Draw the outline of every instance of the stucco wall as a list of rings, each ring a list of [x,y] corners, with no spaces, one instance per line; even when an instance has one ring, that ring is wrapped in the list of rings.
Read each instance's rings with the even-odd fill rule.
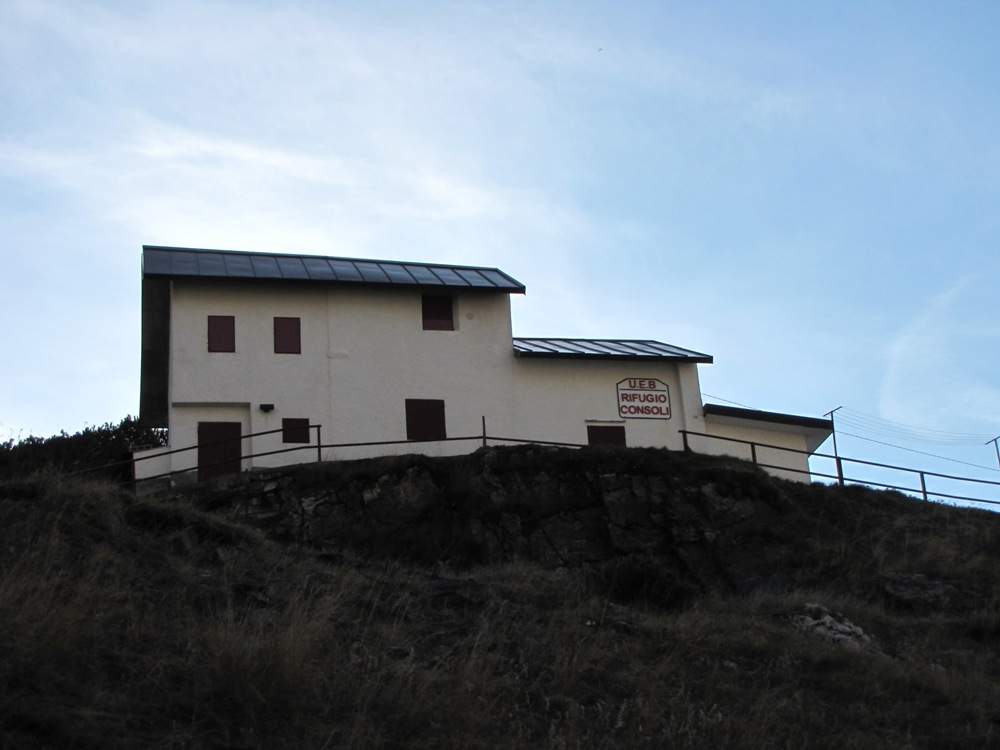
[[[800,451],[806,451],[806,437],[800,432],[778,429],[771,429],[718,422],[712,419],[706,419],[704,432],[710,435],[755,443],[756,459],[758,463],[780,468],[768,468],[769,473],[782,478],[803,482],[810,481],[808,455]],[[731,455],[751,461],[753,449],[749,444],[694,436],[689,436],[690,447],[697,452],[715,455]],[[772,449],[764,446],[777,446]]]
[[[625,426],[627,445],[681,449],[682,445],[679,430],[688,425],[698,425],[690,429],[701,429],[701,406],[696,365],[631,361],[558,360],[547,358],[515,358],[514,375],[514,420],[512,437],[587,444],[587,424],[619,424]],[[618,382],[630,379],[657,379],[667,385],[670,401],[671,418],[623,418],[618,411]]]
[[[196,444],[198,421],[240,421],[248,433],[280,429],[283,418],[305,418],[321,426],[323,444],[406,440],[405,399],[444,399],[447,436],[480,435],[483,415],[493,427],[506,428],[511,410],[511,341],[509,296],[505,294],[455,294],[455,331],[423,331],[420,291],[223,283],[198,281],[174,282],[172,294],[171,367],[169,388],[171,448]],[[230,315],[235,317],[236,343],[234,352],[207,352],[207,316]],[[301,319],[301,354],[276,354],[273,350],[273,317]],[[324,458],[411,452],[414,444],[325,451]],[[444,454],[472,450],[477,443],[420,444],[422,452]],[[248,440],[254,452],[284,448],[279,434]],[[282,465],[300,453],[253,458],[253,466]],[[196,463],[195,451],[173,457],[173,469],[188,468]],[[153,472],[154,461],[138,464],[141,473]],[[260,411],[260,404],[274,404],[272,412]]]

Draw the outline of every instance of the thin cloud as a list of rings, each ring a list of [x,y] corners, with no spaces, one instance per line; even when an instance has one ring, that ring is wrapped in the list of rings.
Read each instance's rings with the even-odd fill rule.
[[[1000,329],[971,320],[965,315],[961,305],[968,297],[990,292],[970,278],[962,278],[935,296],[918,312],[889,345],[879,398],[880,413],[884,418],[910,424],[941,425],[944,430],[950,426],[978,422],[994,426],[1000,422],[1000,389],[986,380],[995,373],[989,363],[981,371],[964,351],[983,349],[988,352],[1000,351]]]

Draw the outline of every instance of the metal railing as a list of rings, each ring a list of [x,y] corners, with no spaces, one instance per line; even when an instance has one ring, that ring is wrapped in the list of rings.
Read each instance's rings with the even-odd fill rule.
[[[243,462],[250,459],[305,450],[315,450],[318,463],[323,461],[323,452],[344,449],[432,443],[463,442],[476,441],[484,447],[491,443],[511,443],[580,448],[587,444],[558,441],[493,436],[486,433],[484,420],[482,433],[476,435],[423,439],[410,439],[333,443],[321,443],[321,425],[308,425],[309,430],[316,430],[316,442],[267,451],[244,453],[242,448],[243,440],[284,432],[282,428],[241,435],[239,439],[241,444],[239,462],[242,471]],[[236,457],[207,463],[199,462],[196,466],[168,471],[139,478],[133,468],[133,482],[137,483],[183,475],[236,463]],[[201,448],[219,446],[235,442],[237,438],[230,438],[168,450],[155,450],[149,455],[133,457],[133,464],[197,450]]]
[[[836,480],[841,487],[848,483],[857,484],[884,489],[890,489],[920,496],[923,500],[938,499],[979,503],[1000,506],[1000,500],[989,499],[929,490],[927,483],[928,477],[945,480],[991,486],[1000,488],[1000,481],[996,481],[953,475],[846,457],[835,454],[812,453],[808,451],[752,441],[680,429],[686,451],[696,452],[691,446],[689,436],[749,445],[752,463],[762,468],[770,469]],[[782,465],[762,463],[758,458],[758,448],[803,455],[808,458],[833,459],[837,474],[829,474],[812,470],[801,470]],[[904,472],[916,476],[919,480],[919,488],[876,481],[872,479],[845,476],[844,464],[849,464]]]
[[[193,467],[165,472],[138,478],[134,469],[135,465],[143,461],[158,460],[166,456],[176,455],[205,448],[232,444],[237,439],[227,438],[164,451],[153,449],[149,455],[133,456],[133,482],[148,481],[155,479],[161,479],[190,472],[216,468],[228,465],[236,459],[227,459],[206,463],[199,463]],[[267,451],[244,453],[242,446],[244,440],[286,432],[285,428],[280,428],[241,435],[239,463],[242,469],[243,460],[304,450],[315,449],[317,454],[316,461],[322,461],[322,454],[321,425],[308,425],[307,430],[316,430],[316,443],[297,443],[289,447]]]
[[[1000,506],[1000,500],[996,500],[929,489],[928,478],[1000,488],[1000,482],[941,473],[831,454],[818,453],[766,443],[681,429],[684,451],[697,452],[692,445],[692,437],[748,446],[751,463],[761,468],[801,475],[808,481],[813,478],[832,479],[842,486],[848,483],[898,491],[918,496],[925,500],[933,499],[968,502],[996,506]],[[332,443],[322,443],[321,425],[308,425],[309,432],[315,430],[315,441],[272,450],[244,453],[242,447],[244,440],[281,433],[282,428],[241,435],[239,464],[242,470],[243,462],[250,459],[309,450],[316,450],[316,461],[323,462],[323,452],[357,448],[368,448],[427,443],[478,442],[484,447],[490,444],[506,443],[578,448],[587,444],[569,442],[496,436],[487,433],[484,418],[482,433],[457,437]],[[828,459],[834,462],[836,475],[810,469],[798,469],[785,464],[761,461],[761,450],[805,456],[807,463],[810,458]],[[845,472],[845,465],[885,469],[902,472],[916,477],[920,487],[877,481],[871,478],[848,476]],[[137,478],[133,469],[133,478],[135,483],[166,478],[235,463],[235,458]],[[233,442],[234,438],[132,457],[133,467],[140,462]]]

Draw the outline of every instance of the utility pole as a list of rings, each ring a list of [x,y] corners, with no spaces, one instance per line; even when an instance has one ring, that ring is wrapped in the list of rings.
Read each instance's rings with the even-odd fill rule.
[[[985,444],[993,443],[997,454],[998,466],[1000,468],[1000,446],[998,446],[998,440],[1000,440],[1000,434],[998,436],[986,442]]]
[[[843,408],[843,406],[839,406],[823,415],[830,418],[832,429],[832,435],[835,461],[837,470],[838,482],[840,486],[844,486],[844,479],[841,459],[840,459],[837,446],[836,431],[834,416],[835,412]]]

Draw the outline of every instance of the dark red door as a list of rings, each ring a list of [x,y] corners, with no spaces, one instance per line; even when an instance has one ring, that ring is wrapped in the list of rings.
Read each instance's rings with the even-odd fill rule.
[[[241,422],[198,422],[198,477],[199,481],[222,475],[239,473],[241,468]]]

